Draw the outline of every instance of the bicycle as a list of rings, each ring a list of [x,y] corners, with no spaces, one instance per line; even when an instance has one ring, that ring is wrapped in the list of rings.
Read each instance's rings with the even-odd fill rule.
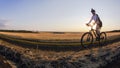
[[[94,30],[92,25],[87,25],[91,27],[91,30],[90,31],[83,34],[81,38],[81,45],[85,48],[86,48],[91,45],[93,44],[94,39],[96,39],[95,41],[96,41],[100,42],[98,43],[102,45],[102,43],[105,43],[107,38],[107,37],[105,32],[101,32],[99,37],[97,37],[97,35],[95,31],[96,30]],[[94,38],[94,37],[95,37],[96,38]]]

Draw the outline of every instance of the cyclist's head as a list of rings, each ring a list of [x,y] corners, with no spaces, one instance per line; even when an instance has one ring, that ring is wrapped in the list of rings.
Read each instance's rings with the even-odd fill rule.
[[[92,7],[91,12],[93,14],[95,14],[95,11]]]

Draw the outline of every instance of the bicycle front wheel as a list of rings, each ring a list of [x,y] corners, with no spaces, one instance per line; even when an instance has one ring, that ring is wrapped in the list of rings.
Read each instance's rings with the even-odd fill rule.
[[[89,32],[85,33],[84,33],[81,38],[81,45],[85,48],[86,48],[91,45],[92,45],[93,41],[93,35]]]

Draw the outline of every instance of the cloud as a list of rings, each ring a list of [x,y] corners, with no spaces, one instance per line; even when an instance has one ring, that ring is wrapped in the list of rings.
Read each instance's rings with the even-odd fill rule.
[[[2,28],[7,26],[7,25],[9,21],[10,20],[0,19],[0,29],[2,26]]]

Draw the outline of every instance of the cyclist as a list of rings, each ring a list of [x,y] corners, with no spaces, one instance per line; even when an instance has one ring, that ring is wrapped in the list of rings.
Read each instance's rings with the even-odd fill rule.
[[[95,40],[99,39],[100,35],[100,30],[102,26],[102,22],[99,17],[97,13],[96,15],[96,11],[93,9],[91,9],[91,12],[93,16],[91,18],[89,22],[90,23],[85,24],[88,26],[91,24],[93,24],[95,26],[95,30],[97,35],[97,39]],[[93,21],[95,22],[92,22]]]

